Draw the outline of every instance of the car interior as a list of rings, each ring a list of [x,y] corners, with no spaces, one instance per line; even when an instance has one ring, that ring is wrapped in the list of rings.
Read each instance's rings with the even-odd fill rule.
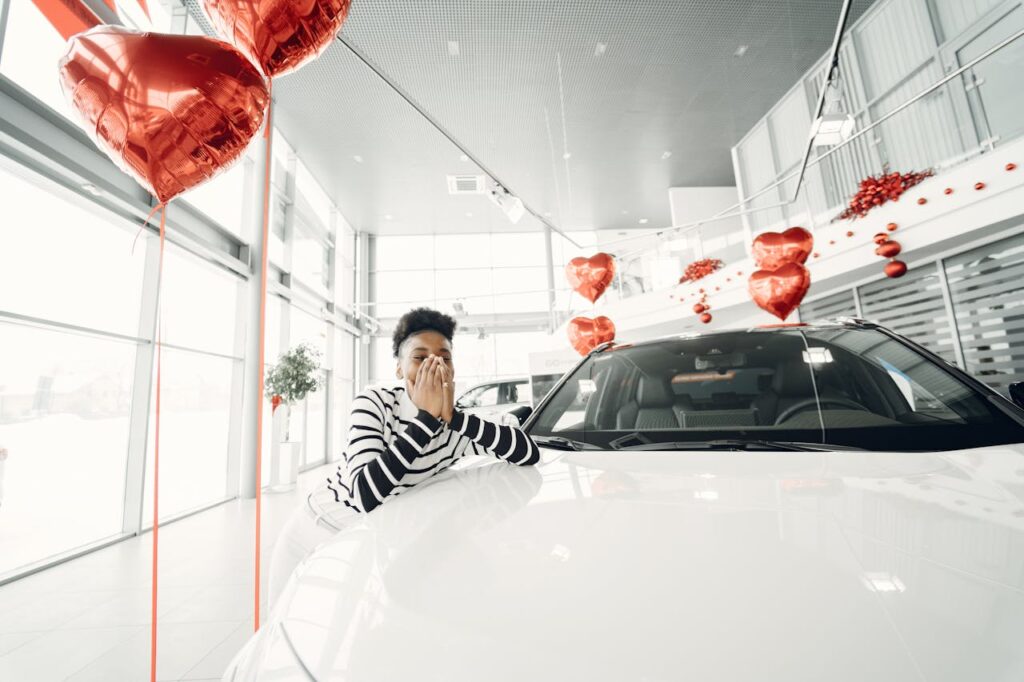
[[[607,351],[591,357],[544,407],[538,421],[539,433],[566,431],[601,432],[708,432],[771,431],[813,432],[819,440],[824,429],[867,429],[928,424],[964,425],[991,422],[993,410],[983,397],[924,356],[878,330],[826,328],[816,329],[723,333],[691,338],[678,338]]]

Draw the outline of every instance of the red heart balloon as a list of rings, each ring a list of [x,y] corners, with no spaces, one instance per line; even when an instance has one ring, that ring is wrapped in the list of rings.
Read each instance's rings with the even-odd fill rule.
[[[568,338],[572,346],[582,355],[587,355],[591,350],[604,343],[614,340],[616,332],[614,322],[605,316],[599,316],[593,319],[584,317],[575,317],[569,321],[567,329]]]
[[[813,249],[813,234],[800,227],[792,227],[781,233],[773,232],[760,233],[754,240],[752,247],[752,255],[755,262],[760,268],[767,270],[774,270],[787,263],[804,264]]]
[[[275,77],[297,69],[323,52],[339,32],[351,6],[351,0],[203,0],[204,7],[218,33],[232,42],[262,68],[268,77]]]
[[[101,25],[72,37],[60,65],[61,84],[68,99],[101,149],[163,203],[223,171],[241,156],[262,123],[270,96],[263,76],[241,53],[226,43],[206,37],[143,33],[115,26]]]
[[[810,283],[810,272],[799,263],[788,263],[774,270],[760,270],[752,274],[748,281],[748,290],[755,304],[784,321],[793,310],[797,308],[809,289]]]
[[[565,271],[568,282],[572,288],[593,303],[601,296],[614,279],[615,271],[615,262],[614,257],[606,253],[599,253],[589,258],[579,257],[572,259],[566,266]]]

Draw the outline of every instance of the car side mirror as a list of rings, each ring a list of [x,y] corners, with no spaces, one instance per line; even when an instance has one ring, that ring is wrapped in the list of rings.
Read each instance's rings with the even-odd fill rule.
[[[1008,388],[1010,398],[1013,403],[1024,410],[1024,381],[1011,383]]]
[[[532,407],[528,406],[522,406],[509,411],[510,414],[516,417],[522,426],[532,413]]]

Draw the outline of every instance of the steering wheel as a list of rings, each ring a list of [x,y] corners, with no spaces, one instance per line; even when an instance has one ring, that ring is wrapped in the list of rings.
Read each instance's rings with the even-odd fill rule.
[[[775,420],[774,425],[778,425],[791,417],[795,414],[804,410],[810,407],[815,407],[822,405],[831,404],[863,411],[871,411],[864,406],[854,401],[843,398],[807,398],[791,406],[782,412]]]

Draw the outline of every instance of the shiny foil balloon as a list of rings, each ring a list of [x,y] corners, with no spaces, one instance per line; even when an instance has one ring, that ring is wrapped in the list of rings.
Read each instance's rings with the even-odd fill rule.
[[[350,8],[351,0],[202,0],[209,17],[220,35],[232,42],[262,68],[267,77],[275,77],[293,71],[316,57],[327,48],[340,30]]]
[[[616,331],[613,321],[603,315],[595,318],[575,317],[568,323],[567,332],[570,343],[580,354],[585,356],[592,350],[602,344],[614,340]]]
[[[752,246],[752,256],[758,267],[767,270],[773,270],[787,263],[804,264],[813,249],[813,237],[810,232],[800,227],[793,227],[781,233],[773,232],[760,233],[754,240]]]
[[[755,303],[761,308],[784,321],[792,311],[796,309],[808,291],[811,279],[809,271],[802,265],[797,263],[789,263],[774,270],[759,270],[752,274],[748,281],[748,290]]]
[[[613,257],[606,253],[598,253],[589,258],[578,257],[571,260],[566,266],[565,271],[568,282],[572,288],[593,303],[601,296],[614,279],[615,271],[615,262]]]
[[[270,98],[264,77],[241,53],[226,43],[206,37],[145,33],[103,24],[73,37],[59,66],[61,83],[64,93],[99,147],[163,203],[217,175],[240,157],[261,125]]]

